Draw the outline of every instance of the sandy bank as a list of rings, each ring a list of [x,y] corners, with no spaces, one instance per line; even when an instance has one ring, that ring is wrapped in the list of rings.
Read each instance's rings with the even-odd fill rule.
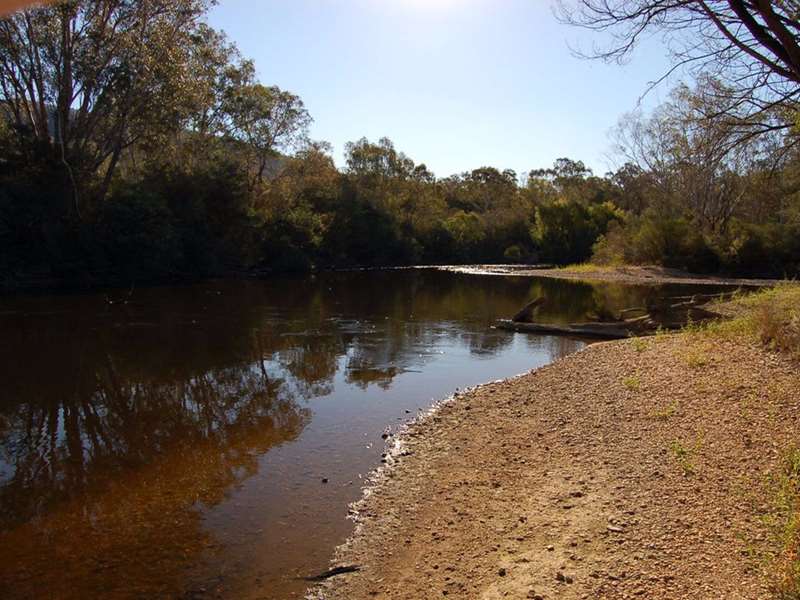
[[[559,362],[513,380],[489,384],[459,396],[413,426],[397,445],[397,461],[380,475],[377,487],[357,506],[359,526],[352,540],[338,551],[335,564],[359,564],[363,570],[330,579],[313,597],[329,599],[526,598],[771,598],[762,558],[773,546],[761,518],[770,508],[767,475],[776,471],[786,448],[800,438],[800,377],[790,360],[750,344],[682,334],[599,344]]]
[[[770,286],[777,284],[779,280],[751,278],[734,278],[706,275],[697,275],[674,269],[652,266],[600,267],[593,268],[590,264],[577,269],[530,268],[516,265],[471,265],[469,266],[459,266],[437,267],[445,270],[470,274],[555,278],[560,279],[610,282],[645,285],[683,284],[702,285],[721,285],[753,287]]]

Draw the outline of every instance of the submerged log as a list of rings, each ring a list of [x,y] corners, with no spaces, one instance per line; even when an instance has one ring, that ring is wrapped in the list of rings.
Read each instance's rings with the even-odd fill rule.
[[[537,323],[521,323],[508,320],[498,320],[495,325],[499,329],[527,333],[566,335],[607,339],[622,339],[641,334],[640,332],[626,326],[622,323],[585,323],[564,325]]]
[[[673,331],[681,329],[692,323],[697,323],[719,318],[719,314],[701,307],[714,297],[710,295],[705,297],[667,298],[651,301],[646,308],[631,308],[621,311],[618,317],[604,313],[598,316],[596,321],[564,325],[532,322],[532,316],[535,310],[545,302],[540,298],[528,304],[510,320],[501,320],[496,323],[497,329],[531,333],[580,336],[607,339],[619,339],[637,336],[651,335],[661,330]],[[625,314],[644,312],[642,316],[634,318],[625,318]]]
[[[511,321],[518,323],[529,323],[533,322],[533,317],[535,313],[545,302],[544,297],[539,297],[530,302],[526,305],[517,313],[512,317]]]

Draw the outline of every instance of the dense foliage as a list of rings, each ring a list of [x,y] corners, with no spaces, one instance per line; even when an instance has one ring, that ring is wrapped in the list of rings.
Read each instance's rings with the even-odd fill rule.
[[[298,96],[255,80],[255,69],[224,36],[201,21],[208,7],[206,0],[81,0],[35,9],[0,20],[0,242],[0,286],[128,284],[228,274],[251,274],[341,267],[484,262],[543,262],[561,264],[583,261],[653,263],[694,270],[779,275],[800,271],[800,159],[794,149],[796,113],[782,103],[770,117],[782,126],[745,139],[741,127],[705,117],[716,109],[707,94],[681,87],[653,116],[627,115],[620,124],[617,149],[625,164],[615,172],[596,177],[582,162],[561,158],[551,167],[520,174],[487,166],[442,179],[395,148],[389,139],[348,143],[344,166],[336,168],[328,144],[307,139],[311,117]],[[723,82],[708,78],[698,88],[725,91]]]

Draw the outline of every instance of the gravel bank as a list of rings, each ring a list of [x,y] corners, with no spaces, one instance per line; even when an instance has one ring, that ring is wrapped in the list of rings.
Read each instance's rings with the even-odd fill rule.
[[[774,279],[738,278],[693,274],[678,270],[652,266],[598,267],[594,271],[590,264],[574,271],[569,268],[531,268],[515,265],[472,265],[468,266],[437,267],[445,270],[470,274],[508,276],[541,277],[560,279],[611,282],[640,285],[689,284],[696,285],[726,285],[734,287],[756,287],[773,286],[781,282]]]
[[[768,474],[776,470],[786,447],[800,439],[800,377],[791,361],[752,345],[684,334],[593,345],[580,353],[516,379],[489,384],[460,395],[414,425],[395,445],[396,460],[379,474],[376,486],[357,507],[358,528],[350,542],[338,550],[335,564],[360,564],[361,571],[334,577],[310,594],[324,599],[550,598],[771,598],[763,557],[773,546],[760,518],[769,508]]]

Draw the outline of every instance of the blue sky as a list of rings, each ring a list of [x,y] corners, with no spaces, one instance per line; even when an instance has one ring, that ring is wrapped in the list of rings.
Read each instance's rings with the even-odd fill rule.
[[[666,51],[656,39],[649,42],[624,67],[574,58],[569,47],[588,48],[604,38],[560,24],[554,17],[550,0],[221,0],[209,17],[210,24],[225,31],[246,56],[255,60],[261,82],[283,88],[301,96],[314,119],[311,137],[333,143],[337,163],[341,165],[344,143],[365,136],[373,140],[386,136],[418,163],[424,162],[440,177],[486,165],[523,171],[548,166],[561,156],[582,160],[600,174],[608,170],[609,132],[622,114],[635,108],[648,83],[667,70]],[[643,100],[645,108],[665,99],[669,88],[663,86]]]

